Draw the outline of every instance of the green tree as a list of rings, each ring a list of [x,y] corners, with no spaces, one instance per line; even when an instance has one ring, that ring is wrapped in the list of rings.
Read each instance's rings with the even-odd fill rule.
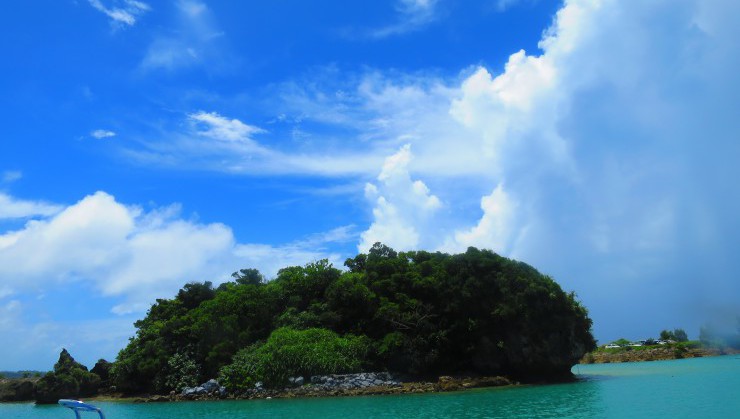
[[[678,342],[685,342],[689,340],[688,337],[687,333],[682,329],[675,329],[672,334],[674,340]]]
[[[263,275],[256,269],[242,269],[237,272],[232,273],[232,278],[234,278],[237,284],[248,285],[259,285],[264,283],[265,279]]]

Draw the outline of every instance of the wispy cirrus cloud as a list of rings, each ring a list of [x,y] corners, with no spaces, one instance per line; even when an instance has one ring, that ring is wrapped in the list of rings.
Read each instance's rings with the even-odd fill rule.
[[[415,31],[420,29],[433,22],[437,19],[437,7],[440,0],[397,0],[395,8],[397,15],[397,21],[393,24],[376,29],[371,31],[368,35],[372,38],[380,39]]]
[[[163,70],[172,71],[193,66],[205,66],[211,71],[218,71],[224,67],[229,58],[228,52],[222,41],[224,33],[219,27],[215,18],[206,3],[196,0],[177,0],[175,4],[175,14],[169,30],[159,33],[150,44],[139,66],[142,71]]]
[[[251,138],[255,134],[263,133],[266,131],[258,127],[246,124],[236,118],[229,119],[215,112],[199,111],[188,115],[189,120],[197,125],[197,131],[198,135],[221,141],[245,143],[251,146],[256,146],[256,142]]]
[[[20,219],[38,216],[50,216],[55,214],[62,210],[62,206],[57,205],[42,201],[23,200],[15,198],[0,191],[0,220],[5,219]]]
[[[148,4],[141,1],[134,0],[114,1],[112,6],[106,6],[102,0],[88,0],[89,4],[94,8],[110,18],[112,24],[122,26],[132,26],[136,24],[138,18],[147,12],[151,10],[151,8]]]
[[[101,129],[98,129],[91,132],[90,136],[97,139],[102,139],[115,137],[117,135],[114,131]]]
[[[349,148],[334,153],[330,153],[314,150],[304,153],[291,151],[280,146],[270,147],[258,141],[259,136],[267,137],[270,133],[262,128],[214,112],[197,111],[186,116],[176,124],[176,128],[163,130],[160,137],[143,141],[135,148],[131,147],[122,149],[123,155],[141,163],[180,167],[187,166],[201,170],[213,170],[238,174],[267,175],[305,174],[323,176],[341,176],[371,173],[383,159],[382,155],[373,153],[369,154],[353,151]]]
[[[11,183],[19,180],[23,177],[23,173],[21,171],[15,170],[9,170],[3,172],[1,177],[2,181],[2,183]]]

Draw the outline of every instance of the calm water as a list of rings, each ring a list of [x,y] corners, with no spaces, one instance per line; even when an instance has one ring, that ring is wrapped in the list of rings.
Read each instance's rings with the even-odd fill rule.
[[[322,419],[355,417],[362,418],[510,418],[518,417],[547,418],[589,418],[596,417],[635,418],[740,418],[740,355],[685,360],[575,366],[573,371],[580,378],[580,382],[555,385],[475,390],[455,393],[339,398],[216,402],[190,402],[155,404],[140,404],[109,402],[96,403],[105,411],[107,419],[126,418],[146,419],[175,418],[298,418],[317,417]],[[73,413],[61,407],[53,406],[36,407],[32,404],[0,404],[0,418],[75,418]],[[82,418],[97,418],[97,414],[85,413]]]

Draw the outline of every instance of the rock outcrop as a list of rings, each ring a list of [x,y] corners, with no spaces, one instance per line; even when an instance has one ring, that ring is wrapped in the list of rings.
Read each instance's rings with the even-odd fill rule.
[[[191,400],[201,398],[224,398],[227,394],[226,388],[222,386],[215,379],[211,379],[206,382],[196,387],[185,387],[180,394],[182,398]]]

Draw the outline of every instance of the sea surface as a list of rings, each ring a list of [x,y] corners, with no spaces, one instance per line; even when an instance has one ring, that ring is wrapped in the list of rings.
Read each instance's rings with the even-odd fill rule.
[[[459,392],[410,395],[376,396],[305,399],[282,399],[247,401],[184,402],[153,404],[139,404],[124,402],[96,402],[103,410],[107,419],[127,418],[140,419],[181,418],[322,418],[547,418],[740,418],[740,355],[680,360],[574,366],[573,371],[579,379],[576,383],[480,389]],[[0,418],[74,418],[73,412],[58,406],[36,406],[30,403],[0,404]],[[82,418],[98,418],[96,413],[83,413]]]

